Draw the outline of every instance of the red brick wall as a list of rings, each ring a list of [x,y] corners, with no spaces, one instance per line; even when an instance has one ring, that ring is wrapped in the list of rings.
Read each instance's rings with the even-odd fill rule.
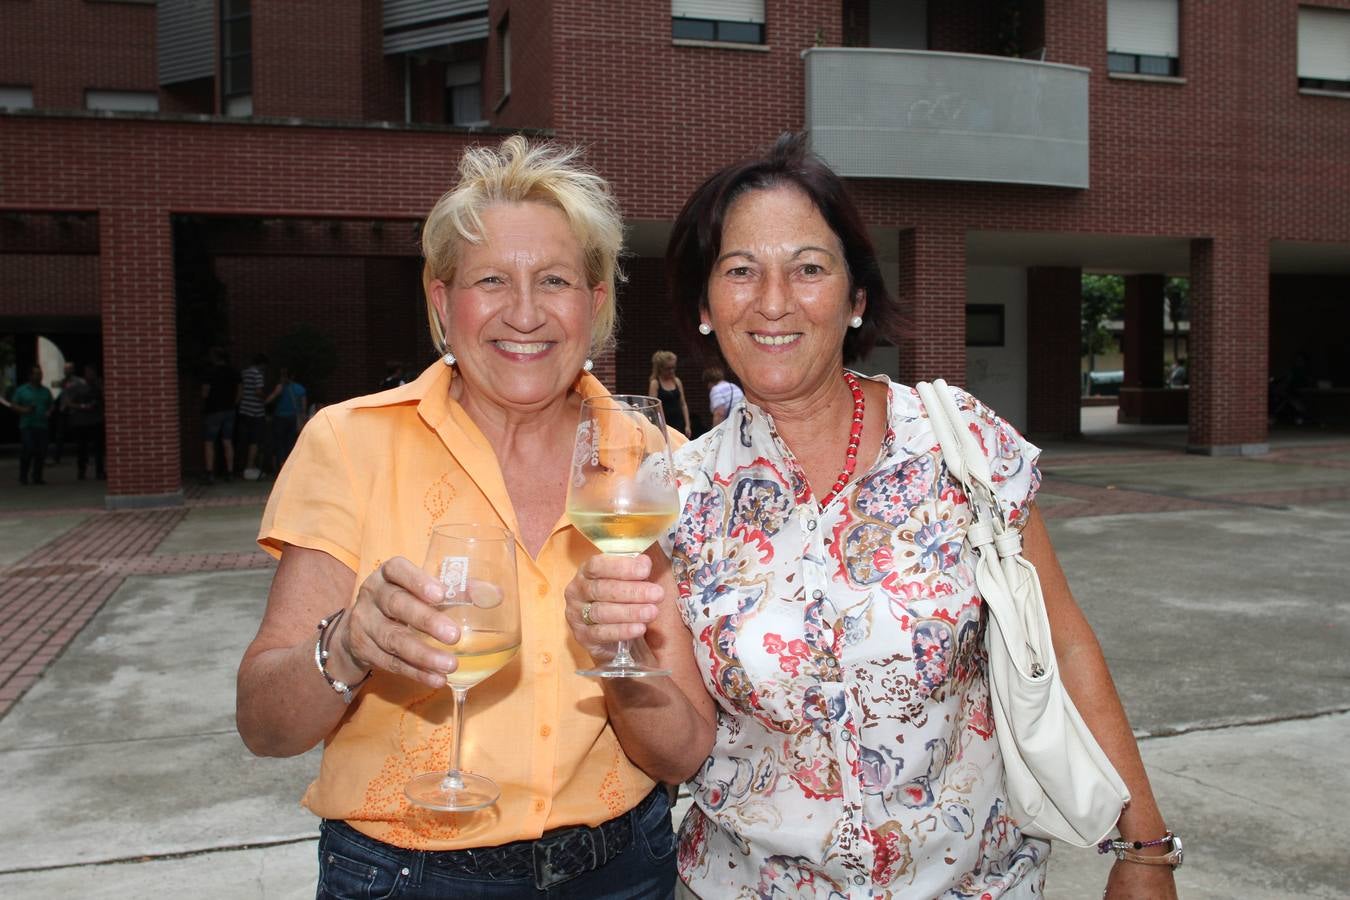
[[[0,306],[0,316],[99,316],[99,257],[95,255],[19,254],[0,254],[0,284],[4,299]]]
[[[253,111],[259,116],[300,116],[325,119],[361,119],[365,109],[363,86],[366,21],[361,4],[334,3],[329,0],[253,0],[252,13]]]
[[[173,267],[169,216],[162,210],[128,207],[104,208],[100,214],[99,284],[103,325],[103,358],[105,383],[108,490],[111,495],[156,495],[174,492],[180,484],[179,421],[172,411],[178,408],[173,290]]]
[[[156,91],[158,86],[155,47],[156,12],[153,5],[63,0],[8,0],[0,6],[0,28],[4,50],[0,54],[0,84],[32,86],[34,106],[39,109],[83,109],[85,89]]]
[[[514,15],[511,0],[491,0],[489,7],[490,33],[484,71],[484,110],[495,126],[508,128],[543,129],[555,126],[556,106],[564,109],[600,81],[607,78],[608,52],[605,48],[614,37],[610,27],[588,34],[578,32],[559,16],[576,4],[564,2],[560,10],[553,0],[516,0]],[[554,86],[566,84],[567,73],[557,67],[574,53],[591,53],[585,80],[569,86],[565,97]],[[500,36],[499,27],[504,17],[508,17],[511,48],[511,91],[509,99],[499,107],[503,94]],[[555,48],[560,46],[564,51],[555,57]]]
[[[804,72],[800,51],[815,44],[818,30],[825,45],[839,45],[842,35],[839,4],[789,0],[768,5],[767,52],[672,45],[668,3],[603,2],[554,4],[556,43],[569,49],[556,55],[554,82],[570,89],[556,100],[554,127],[561,138],[588,144],[592,162],[614,182],[626,214],[634,218],[671,219],[693,188],[716,168],[764,147],[782,132],[802,129]]]

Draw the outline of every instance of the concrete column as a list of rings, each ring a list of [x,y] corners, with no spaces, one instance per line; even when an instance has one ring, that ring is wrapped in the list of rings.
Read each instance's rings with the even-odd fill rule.
[[[108,476],[106,503],[109,509],[182,504],[177,382],[176,341],[172,235],[168,210],[118,207],[99,210],[101,313],[102,317]]]
[[[964,229],[943,224],[902,230],[899,236],[899,265],[898,300],[905,320],[897,340],[899,355],[899,379],[904,384],[941,377],[954,384],[964,384],[966,371],[965,335],[966,259]]]
[[[1081,269],[1064,267],[1032,267],[1027,270],[1027,432],[1031,435],[1060,439],[1079,435],[1081,431],[1080,345],[1081,341]]]
[[[1164,294],[1165,276],[1157,274],[1125,276],[1124,345],[1124,385],[1137,388],[1162,388],[1165,383],[1163,366],[1164,350]]]
[[[1190,387],[1188,451],[1213,455],[1257,455],[1267,452],[1268,331],[1269,327],[1268,249],[1265,242],[1238,234],[1191,240],[1190,306],[1191,310],[1188,369]]]

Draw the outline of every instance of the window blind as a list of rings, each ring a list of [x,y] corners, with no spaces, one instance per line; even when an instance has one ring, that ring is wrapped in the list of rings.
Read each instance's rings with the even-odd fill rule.
[[[1179,58],[1178,19],[1178,0],[1108,0],[1107,14],[1108,52]]]
[[[757,23],[763,24],[765,20],[765,7],[764,0],[671,0],[672,17]]]
[[[1300,7],[1298,21],[1298,77],[1350,82],[1350,10],[1340,10]]]

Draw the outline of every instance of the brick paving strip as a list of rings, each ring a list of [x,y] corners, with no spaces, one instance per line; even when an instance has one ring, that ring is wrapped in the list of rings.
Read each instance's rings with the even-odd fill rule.
[[[0,717],[7,713],[130,575],[178,574],[196,572],[265,568],[274,564],[264,552],[155,555],[154,550],[188,514],[188,507],[166,510],[127,512],[99,512],[11,565],[0,568]],[[222,502],[197,502],[193,506],[237,505],[234,498],[221,498]]]

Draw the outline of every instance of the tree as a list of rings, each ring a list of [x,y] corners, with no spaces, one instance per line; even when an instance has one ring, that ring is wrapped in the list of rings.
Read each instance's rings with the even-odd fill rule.
[[[1179,323],[1183,321],[1189,321],[1189,279],[1173,277],[1168,279],[1164,287],[1164,296],[1172,332],[1172,357],[1174,361],[1180,360],[1179,345]]]
[[[1110,334],[1105,325],[1106,321],[1119,319],[1123,316],[1124,302],[1124,278],[1117,275],[1082,275],[1081,354],[1088,356],[1090,372],[1095,369],[1095,355],[1105,350],[1110,340]]]

